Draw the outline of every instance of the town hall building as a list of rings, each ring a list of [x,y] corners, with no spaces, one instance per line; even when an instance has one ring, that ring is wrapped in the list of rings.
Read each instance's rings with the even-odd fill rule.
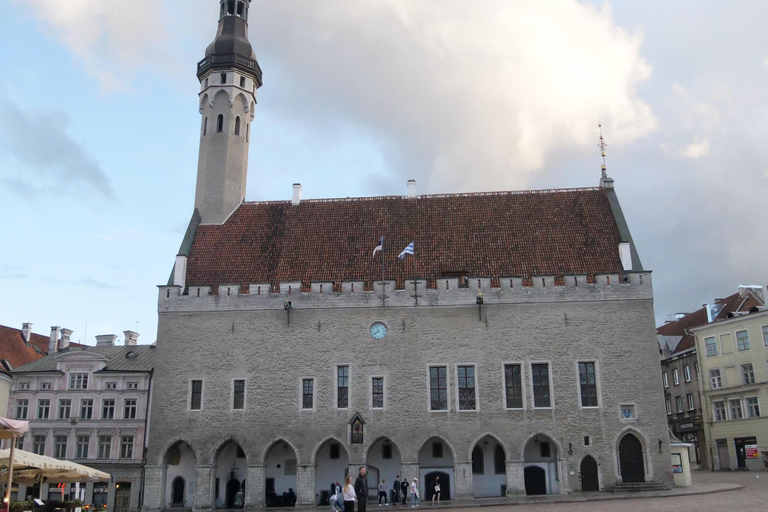
[[[438,476],[442,500],[606,490],[644,482],[653,487],[670,487],[672,476],[655,329],[651,273],[643,267],[618,200],[613,180],[604,171],[597,188],[421,195],[411,181],[404,196],[305,200],[297,183],[291,201],[244,202],[249,140],[262,73],[247,36],[250,0],[222,0],[217,36],[196,68],[200,84],[200,149],[194,212],[167,284],[158,287],[159,320],[149,445],[145,470],[144,507],[152,512],[171,507],[231,508],[242,498],[245,507],[289,504],[293,492],[299,505],[320,504],[332,483],[367,466],[372,498],[378,482],[418,478],[422,499],[430,499]]]

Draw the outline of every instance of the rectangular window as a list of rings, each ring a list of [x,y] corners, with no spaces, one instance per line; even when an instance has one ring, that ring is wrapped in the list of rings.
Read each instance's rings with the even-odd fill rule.
[[[137,415],[137,399],[124,399],[124,414],[123,419],[136,419]]]
[[[46,440],[46,436],[42,435],[34,435],[33,438],[33,452],[38,455],[44,455],[45,449]]]
[[[23,436],[21,436],[17,438],[16,443],[16,449],[21,450],[25,449],[24,448],[24,441],[25,437]]]
[[[225,73],[221,73],[220,76],[221,81],[220,79],[221,84],[226,84],[227,82],[227,74]]]
[[[51,390],[52,388],[52,386],[50,382],[42,382],[40,385],[40,390]]]
[[[684,374],[685,382],[691,382],[691,376],[690,365],[686,365],[684,368]]]
[[[750,364],[745,364],[741,366],[743,379],[743,383],[746,385],[753,384],[755,383],[755,378],[753,366],[750,362]]]
[[[679,385],[679,372],[677,368],[676,368],[674,369],[673,370],[673,379],[674,385]]]
[[[30,388],[30,383],[28,382],[20,382],[18,386],[18,390],[23,391],[29,390]]]
[[[716,337],[705,337],[706,354],[708,357],[713,356],[718,356],[718,351]]]
[[[382,445],[382,458],[386,460],[392,459],[392,455],[393,451],[392,448],[392,444],[387,443]]]
[[[688,393],[686,396],[687,400],[688,408],[689,411],[693,411],[695,408],[694,397],[692,393]]]
[[[54,457],[62,459],[66,459],[67,443],[67,436],[62,435],[54,437]]]
[[[746,329],[741,331],[737,331],[736,334],[737,342],[739,351],[744,351],[750,349],[750,344],[748,332]]]
[[[719,369],[714,369],[709,371],[710,377],[710,385],[711,389],[720,389],[722,386],[721,374]]]
[[[88,459],[89,440],[89,436],[85,435],[80,435],[82,436],[77,436],[76,449],[76,458],[81,459]]]
[[[101,414],[102,419],[114,419],[115,407],[115,399],[103,399],[102,402],[102,416]]]
[[[506,409],[523,409],[522,373],[522,366],[519,364],[508,364],[504,366],[505,391]]]
[[[672,414],[672,410],[671,403],[670,399],[666,399],[665,403],[666,405],[666,409],[667,415],[671,415]]]
[[[245,410],[245,379],[237,379],[233,381],[233,401],[232,408],[235,410]]]
[[[434,366],[429,368],[430,388],[430,411],[447,411],[448,406],[447,389],[447,368],[444,366]]]
[[[202,406],[202,400],[203,380],[192,380],[190,390],[190,410],[201,410]]]
[[[741,400],[729,400],[730,416],[730,420],[739,420],[743,419],[743,414]]]
[[[476,397],[475,374],[475,367],[470,365],[457,366],[458,403],[459,410],[476,410]]]
[[[348,407],[349,391],[349,366],[339,366],[337,369],[337,408],[344,409]]]
[[[768,347],[768,325],[764,326],[762,326],[762,333],[764,342],[764,346]]]
[[[117,383],[115,382],[106,382],[105,385],[105,389],[110,390],[118,389],[117,388]]]
[[[38,399],[37,415],[37,419],[48,419],[50,411],[50,399]]]
[[[597,385],[596,382],[595,362],[578,362],[579,373],[579,377],[581,396],[581,403],[582,407],[598,407]]]
[[[747,411],[747,417],[751,419],[760,417],[760,411],[758,399],[757,397],[750,397],[745,399]]]
[[[111,450],[112,436],[102,436],[104,435],[98,437],[98,459],[110,459],[111,455]]]
[[[663,380],[663,387],[668,389],[669,385],[667,372],[663,372],[662,376]]]
[[[372,408],[376,409],[380,409],[384,408],[384,377],[372,377]]]
[[[138,389],[138,382],[136,381],[126,382],[126,389],[132,390],[131,389],[135,390]]]
[[[87,389],[88,385],[88,373],[70,373],[69,378],[69,389],[76,390],[82,390]]]
[[[58,419],[69,419],[71,415],[71,399],[60,399],[58,409]]]
[[[679,413],[683,412],[683,405],[682,398],[681,396],[677,396],[675,397],[677,412]]]
[[[441,442],[433,442],[432,445],[432,457],[435,458],[443,458],[443,443]]]
[[[302,380],[302,409],[309,410],[314,409],[314,379],[309,378]]]
[[[133,456],[133,452],[134,436],[130,435],[121,436],[120,449],[120,459],[131,459]]]
[[[329,447],[330,455],[330,459],[335,460],[341,459],[340,458],[340,444],[338,443],[331,443]]]
[[[240,77],[240,87],[245,88],[246,84],[246,78],[244,77]]]
[[[80,418],[83,419],[92,419],[93,413],[93,409],[94,399],[81,399]]]
[[[727,419],[727,415],[724,401],[717,401],[712,403],[714,420],[715,422],[726,421]]]
[[[27,419],[28,412],[29,400],[27,399],[16,399],[16,406],[15,419]]]
[[[549,377],[549,366],[546,362],[541,364],[531,364],[532,376],[532,380],[534,399],[534,408],[547,408],[551,407],[551,403]]]

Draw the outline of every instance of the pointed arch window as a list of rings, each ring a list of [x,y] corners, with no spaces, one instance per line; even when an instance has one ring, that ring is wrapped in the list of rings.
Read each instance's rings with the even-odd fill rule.
[[[494,450],[494,468],[497,475],[506,473],[506,467],[505,454],[503,449],[501,445],[497,444]]]
[[[246,140],[249,141],[250,139],[250,124],[246,124]]]
[[[476,475],[480,475],[484,474],[484,454],[482,448],[479,446],[475,446],[472,453],[472,473]]]
[[[236,117],[235,125],[234,134],[238,136],[240,135],[240,116]]]
[[[217,132],[222,132],[223,130],[223,123],[224,117],[223,119],[223,114],[219,114],[217,118]]]
[[[207,135],[207,129],[208,119],[209,118],[205,117],[203,127],[203,136]]]

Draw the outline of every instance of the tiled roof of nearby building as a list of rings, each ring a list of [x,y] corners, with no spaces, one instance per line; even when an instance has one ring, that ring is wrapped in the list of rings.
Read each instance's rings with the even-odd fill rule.
[[[15,368],[13,373],[56,371],[58,361],[57,357],[63,354],[86,351],[98,354],[108,359],[106,367],[100,371],[104,372],[113,371],[151,371],[154,366],[155,345],[140,345],[122,346],[82,346],[71,348],[65,352],[59,352],[25,365],[19,368]]]
[[[401,288],[404,280],[418,276],[432,282],[440,277],[461,275],[493,278],[580,274],[621,273],[618,246],[622,239],[607,195],[615,192],[597,188],[562,190],[438,195],[409,198],[399,196],[329,200],[303,200],[295,207],[289,202],[243,203],[223,225],[199,225],[189,252],[186,285],[204,285],[297,282],[307,285],[312,282],[364,281],[367,288],[381,277],[381,259],[371,255],[380,237],[385,236],[385,279],[394,279]],[[399,261],[397,256],[411,241],[415,241],[415,256]]]
[[[22,330],[0,325],[0,360],[7,359],[11,364],[14,369],[28,363],[44,357],[47,353],[49,341],[49,337],[31,333],[29,346],[25,343]],[[0,371],[7,373],[4,367],[0,364]]]
[[[708,323],[708,318],[706,306],[705,306],[672,322],[669,322],[657,328],[657,334],[663,336],[683,336],[673,352],[673,355],[695,347],[695,340],[694,336],[687,334],[685,330],[700,326]],[[761,301],[750,292],[746,291],[744,294],[736,293],[728,297],[715,300],[714,303],[722,305],[722,309],[712,321],[725,318],[728,313],[739,311],[747,311],[754,306],[759,306],[763,305]]]

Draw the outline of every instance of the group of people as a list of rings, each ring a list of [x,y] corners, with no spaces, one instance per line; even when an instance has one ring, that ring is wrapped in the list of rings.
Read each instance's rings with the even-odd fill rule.
[[[338,481],[330,484],[330,498],[331,512],[355,512],[355,505],[357,501],[357,512],[366,512],[368,489],[365,467],[361,467],[358,475],[354,482],[352,476],[346,477],[344,485],[340,485]],[[401,482],[399,474],[395,479],[392,488],[392,504],[406,505],[406,500],[410,489],[411,508],[418,507],[420,501],[418,478],[414,478],[410,484],[405,477]],[[388,486],[383,478],[378,486],[378,504],[382,507],[382,500],[385,507],[389,505],[387,496]],[[433,504],[440,501],[440,485],[438,476],[435,481],[432,499]]]

